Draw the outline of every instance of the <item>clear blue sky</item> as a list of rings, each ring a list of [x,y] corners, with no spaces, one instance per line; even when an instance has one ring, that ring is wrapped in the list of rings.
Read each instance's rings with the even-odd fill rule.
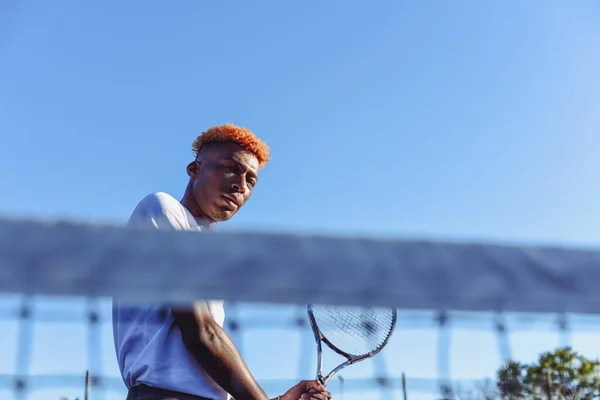
[[[249,127],[270,144],[275,159],[264,171],[250,204],[221,229],[267,229],[520,242],[599,244],[600,146],[600,3],[593,0],[570,2],[552,0],[488,2],[474,1],[398,1],[256,2],[66,2],[10,1],[0,2],[0,214],[29,217],[58,217],[123,223],[139,200],[149,192],[164,191],[180,198],[186,183],[185,166],[191,159],[191,141],[208,126],[229,122]],[[417,376],[436,376],[434,353],[424,334],[405,334],[405,346],[424,352],[427,357],[386,357],[391,370]],[[452,342],[464,361],[452,366],[456,377],[479,376],[496,368],[496,353],[472,349],[476,341],[468,335],[464,346]],[[534,335],[512,343],[532,358],[548,343]],[[61,324],[68,333],[43,338],[49,347],[53,339],[83,344],[78,331]],[[67,365],[75,365],[84,347],[59,356]],[[265,358],[262,379],[283,370]],[[597,341],[581,340],[582,349],[598,356]],[[36,369],[53,368],[40,357]],[[0,335],[13,335],[13,322]],[[473,367],[474,354],[483,366]],[[285,356],[273,354],[276,365]],[[1,369],[10,374],[12,365]]]

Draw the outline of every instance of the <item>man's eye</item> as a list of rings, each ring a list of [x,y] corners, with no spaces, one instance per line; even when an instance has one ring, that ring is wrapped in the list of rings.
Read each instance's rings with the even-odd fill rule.
[[[236,172],[236,170],[234,166],[226,166],[227,171],[232,172]]]
[[[248,181],[248,185],[250,185],[252,187],[254,187],[256,183],[255,181],[251,180]]]

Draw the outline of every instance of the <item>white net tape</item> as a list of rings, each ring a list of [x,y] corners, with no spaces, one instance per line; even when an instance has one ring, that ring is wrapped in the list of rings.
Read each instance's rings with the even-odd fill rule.
[[[413,309],[445,309],[475,311],[506,311],[600,313],[600,251],[595,249],[544,248],[416,241],[401,241],[257,233],[207,233],[144,231],[120,227],[76,225],[71,223],[0,220],[0,292],[55,295],[108,296],[137,301],[166,301],[177,302],[194,300],[199,293],[206,297],[240,301],[282,302],[304,304],[309,303],[392,306]]]

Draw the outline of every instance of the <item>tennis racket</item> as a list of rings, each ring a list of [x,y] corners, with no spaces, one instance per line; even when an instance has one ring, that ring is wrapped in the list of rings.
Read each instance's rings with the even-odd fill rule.
[[[325,386],[330,378],[344,368],[348,366],[372,357],[379,353],[388,343],[395,328],[397,315],[395,309],[389,308],[371,308],[324,305],[311,305],[307,308],[308,316],[315,338],[317,346],[317,379]],[[323,360],[321,343],[325,343],[329,348],[347,360],[331,370],[325,377],[322,373]]]

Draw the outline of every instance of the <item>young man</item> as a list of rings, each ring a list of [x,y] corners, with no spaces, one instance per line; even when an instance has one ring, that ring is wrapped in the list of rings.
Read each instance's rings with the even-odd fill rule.
[[[122,376],[129,391],[127,400],[225,400],[230,395],[237,400],[268,400],[267,396],[252,376],[233,343],[222,328],[224,320],[223,301],[200,301],[189,309],[178,309],[161,305],[142,307],[123,306],[116,301],[113,307],[113,331],[118,362]],[[217,222],[229,220],[249,199],[258,180],[259,171],[270,158],[268,146],[249,130],[230,124],[210,128],[194,141],[193,148],[196,157],[187,167],[187,174],[190,178],[181,202],[164,193],[155,193],[144,198],[135,209],[129,221],[129,225],[157,229],[200,231],[214,227]],[[302,381],[275,399],[286,400],[310,399],[327,400],[332,396],[316,381]]]

